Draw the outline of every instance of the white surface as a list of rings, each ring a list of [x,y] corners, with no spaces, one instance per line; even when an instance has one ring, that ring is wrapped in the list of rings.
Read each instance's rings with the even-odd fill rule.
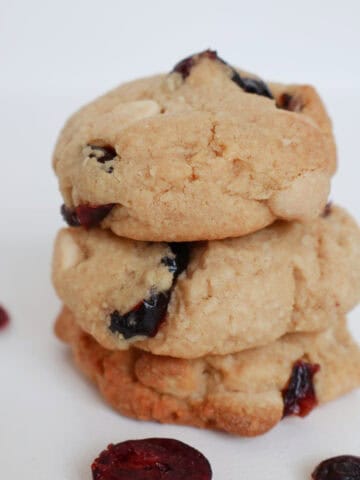
[[[52,2],[1,0],[0,5],[0,179],[0,302],[7,306],[12,316],[11,328],[0,334],[0,478],[36,480],[90,480],[89,466],[92,460],[109,442],[149,436],[168,436],[177,438],[199,448],[210,459],[216,480],[252,479],[301,480],[308,478],[313,467],[321,458],[342,453],[360,453],[360,393],[354,393],[317,410],[305,420],[288,419],[262,438],[242,439],[200,430],[132,421],[119,416],[104,404],[94,388],[75,370],[64,347],[53,336],[51,327],[59,305],[49,282],[49,265],[53,238],[61,223],[58,211],[61,202],[50,166],[50,155],[57,133],[68,114],[84,102],[119,82],[132,77],[168,69],[183,56],[208,46],[216,48],[225,59],[261,74],[266,78],[312,82],[320,88],[334,120],[340,155],[340,171],[334,180],[332,198],[350,209],[360,219],[359,188],[358,123],[357,116],[360,109],[360,72],[358,54],[360,39],[358,24],[360,3],[356,1],[329,2],[325,1],[280,2],[198,1],[169,2],[71,1]],[[360,340],[359,310],[351,315],[352,329]]]

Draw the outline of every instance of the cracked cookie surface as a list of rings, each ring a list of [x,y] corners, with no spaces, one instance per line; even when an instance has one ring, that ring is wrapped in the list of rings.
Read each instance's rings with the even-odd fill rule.
[[[333,206],[325,214],[308,224],[277,222],[263,230],[240,238],[189,244],[148,243],[120,238],[110,232],[99,229],[86,230],[82,228],[65,229],[60,232],[56,241],[53,265],[53,278],[55,287],[62,301],[74,314],[81,328],[91,334],[103,347],[111,349],[125,349],[132,345],[159,355],[167,355],[183,358],[194,358],[209,354],[226,354],[269,343],[287,333],[299,331],[316,331],[328,327],[337,315],[347,313],[360,299],[360,229],[343,209]],[[137,335],[142,321],[149,321],[155,332],[148,337]],[[156,309],[154,297],[162,301],[160,314]],[[113,323],[113,312],[118,312]],[[175,273],[177,263],[180,269]]]
[[[112,351],[104,349],[90,336],[79,329],[70,311],[64,311],[57,320],[56,331],[60,338],[71,345],[77,366],[95,382],[104,398],[116,409],[125,415],[143,420],[154,420],[165,423],[175,423],[222,430],[239,435],[252,436],[264,433],[276,425],[284,416],[284,404],[283,393],[289,382],[294,366],[300,359],[318,367],[313,381],[316,403],[323,404],[359,386],[360,382],[360,351],[348,333],[343,319],[336,321],[336,326],[319,333],[303,333],[289,334],[266,346],[227,356],[208,356],[194,360],[188,360],[157,356],[132,348],[126,351]]]
[[[325,205],[329,189],[329,182],[336,166],[336,155],[330,120],[316,91],[310,86],[256,83],[261,86],[261,94],[250,93],[255,81],[246,77],[248,91],[240,87],[234,76],[237,72],[216,57],[202,54],[185,76],[177,72],[138,80],[123,85],[84,107],[68,121],[59,138],[54,155],[54,166],[66,206],[70,210],[77,207],[111,205],[111,210],[100,223],[103,228],[108,228],[120,236],[145,241],[189,241],[219,239],[240,236],[261,229],[278,218],[303,221],[316,217]]]

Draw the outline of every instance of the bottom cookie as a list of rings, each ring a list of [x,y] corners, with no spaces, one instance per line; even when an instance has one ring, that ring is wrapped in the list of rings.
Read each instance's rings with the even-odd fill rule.
[[[329,401],[360,385],[360,350],[347,332],[345,319],[341,319],[336,327],[319,333],[303,333],[289,334],[266,346],[226,356],[209,356],[194,360],[188,360],[157,356],[133,348],[126,351],[113,351],[104,349],[90,336],[78,327],[71,312],[65,307],[56,321],[56,332],[59,338],[71,345],[76,362],[81,370],[96,383],[105,399],[117,410],[125,415],[143,420],[154,420],[165,423],[174,423],[221,430],[244,436],[254,436],[264,433],[273,427],[287,414],[306,415],[315,405]]]

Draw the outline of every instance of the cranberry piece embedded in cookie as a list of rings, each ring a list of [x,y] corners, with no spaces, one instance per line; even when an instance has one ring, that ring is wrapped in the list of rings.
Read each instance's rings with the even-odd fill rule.
[[[320,367],[318,364],[313,364],[300,360],[294,364],[291,376],[288,385],[282,392],[284,404],[284,416],[293,415],[297,415],[303,417],[307,415],[317,404],[317,400],[313,383],[313,376],[319,371]]]
[[[63,204],[60,211],[62,216],[65,221],[69,226],[76,227],[81,225],[76,213],[75,209],[72,209]]]
[[[69,208],[62,204],[61,213],[64,219],[68,224],[70,226],[76,227],[79,226],[83,226],[86,228],[90,228],[98,225],[110,212],[114,206],[114,204],[107,204],[98,206],[90,205],[80,205],[72,209]]]
[[[325,218],[329,216],[332,212],[332,203],[331,201],[327,203],[321,215],[321,217]]]
[[[176,64],[172,71],[172,72],[176,72],[181,74],[184,79],[188,77],[194,65],[196,65],[199,60],[203,58],[208,58],[211,60],[217,60],[217,52],[209,49],[202,52],[188,57],[182,60]]]
[[[177,63],[172,72],[180,73],[184,79],[189,76],[193,67],[203,58],[208,58],[211,60],[216,60],[230,68],[232,73],[231,80],[233,81],[246,92],[264,96],[273,100],[273,96],[268,87],[262,80],[249,78],[245,77],[241,77],[239,73],[225,61],[217,55],[217,52],[212,50],[208,50],[188,57]]]
[[[0,329],[4,329],[8,325],[10,321],[10,317],[7,311],[0,305]]]
[[[242,77],[236,70],[232,68],[233,72],[231,79],[234,82],[247,93],[258,94],[256,95],[264,96],[273,100],[273,96],[268,87],[262,80],[245,77]]]
[[[291,95],[287,93],[283,93],[279,98],[277,102],[277,107],[286,110],[294,112],[301,112],[304,106],[301,98],[297,95]]]
[[[169,243],[170,248],[174,254],[174,257],[164,257],[161,261],[164,265],[168,267],[169,271],[174,274],[174,278],[176,278],[186,269],[190,259],[190,244],[184,242],[180,243]]]
[[[130,311],[124,314],[120,314],[117,310],[113,311],[110,315],[110,323],[109,328],[112,333],[121,333],[126,340],[135,336],[145,336],[150,337],[155,336],[161,323],[165,318],[171,294],[170,295],[171,290],[163,292],[155,292],[147,299],[145,299],[137,305]]]
[[[179,441],[171,439],[150,438],[141,440],[131,440],[116,444],[111,444],[96,458],[91,467],[93,480],[171,480],[210,480],[212,476],[211,468],[207,459],[197,450]]]
[[[99,146],[91,144],[87,145],[91,150],[89,154],[90,159],[91,158],[95,158],[99,163],[104,163],[113,160],[117,155],[116,150],[111,145]]]
[[[88,228],[98,225],[110,212],[114,206],[114,204],[107,204],[103,205],[96,206],[88,205],[79,205],[76,209],[76,213],[81,225]]]
[[[360,480],[360,457],[347,455],[343,455],[327,459],[319,464],[312,474],[312,480]]]
[[[124,314],[120,314],[117,310],[113,311],[110,315],[110,323],[109,328],[112,333],[121,333],[125,339],[140,335],[143,336],[152,337],[156,335],[159,327],[165,318],[171,297],[171,293],[177,278],[186,268],[189,262],[190,256],[190,245],[187,243],[170,243],[169,245],[174,255],[173,257],[165,257],[160,260],[165,265],[173,275],[173,283],[169,290],[162,292],[153,292],[148,299],[144,299],[130,311]]]
[[[266,97],[272,99],[273,99],[273,96],[265,82],[259,79],[255,79],[243,77],[244,86],[243,88],[247,93],[251,93]]]

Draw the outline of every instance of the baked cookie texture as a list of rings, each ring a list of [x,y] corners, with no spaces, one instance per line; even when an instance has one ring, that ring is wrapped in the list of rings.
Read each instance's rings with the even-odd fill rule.
[[[60,298],[73,313],[80,327],[91,335],[106,349],[127,349],[130,345],[157,354],[189,359],[211,354],[228,354],[270,343],[287,333],[318,331],[328,327],[337,317],[346,314],[360,299],[360,229],[349,215],[340,208],[333,206],[311,223],[277,222],[263,230],[240,238],[191,244],[189,264],[176,280],[164,261],[173,255],[169,244],[139,242],[118,237],[110,232],[99,229],[86,230],[82,228],[65,229],[60,232],[56,241],[53,265],[53,281]],[[127,339],[110,329],[110,315],[114,310],[124,314],[136,308],[142,300],[148,298],[151,292],[170,292],[170,299],[165,317],[152,337],[136,336]]]
[[[266,346],[227,356],[209,356],[194,360],[188,360],[157,356],[132,348],[126,351],[112,351],[103,348],[89,335],[81,330],[69,310],[64,310],[57,319],[56,329],[57,335],[71,346],[76,362],[81,370],[96,383],[102,395],[114,408],[125,415],[143,420],[153,420],[223,430],[237,435],[252,436],[264,433],[273,427],[282,419],[284,411],[283,392],[287,385],[295,362],[301,359],[321,367],[314,377],[314,387],[317,401],[321,404],[342,395],[360,384],[360,351],[347,332],[344,319],[339,319],[334,326],[322,332],[289,334]]]
[[[336,167],[336,152],[330,120],[316,91],[311,86],[268,84],[274,98],[247,92],[235,81],[236,71],[219,59],[213,51],[194,56],[188,73],[178,68],[170,74],[153,76],[124,84],[86,106],[70,118],[58,139],[53,162],[65,203],[69,209],[83,205],[111,205],[111,212],[101,221],[101,227],[110,229],[119,236],[146,241],[187,241],[210,240],[241,236],[260,229],[279,219],[305,221],[315,218],[325,206],[331,177]]]

